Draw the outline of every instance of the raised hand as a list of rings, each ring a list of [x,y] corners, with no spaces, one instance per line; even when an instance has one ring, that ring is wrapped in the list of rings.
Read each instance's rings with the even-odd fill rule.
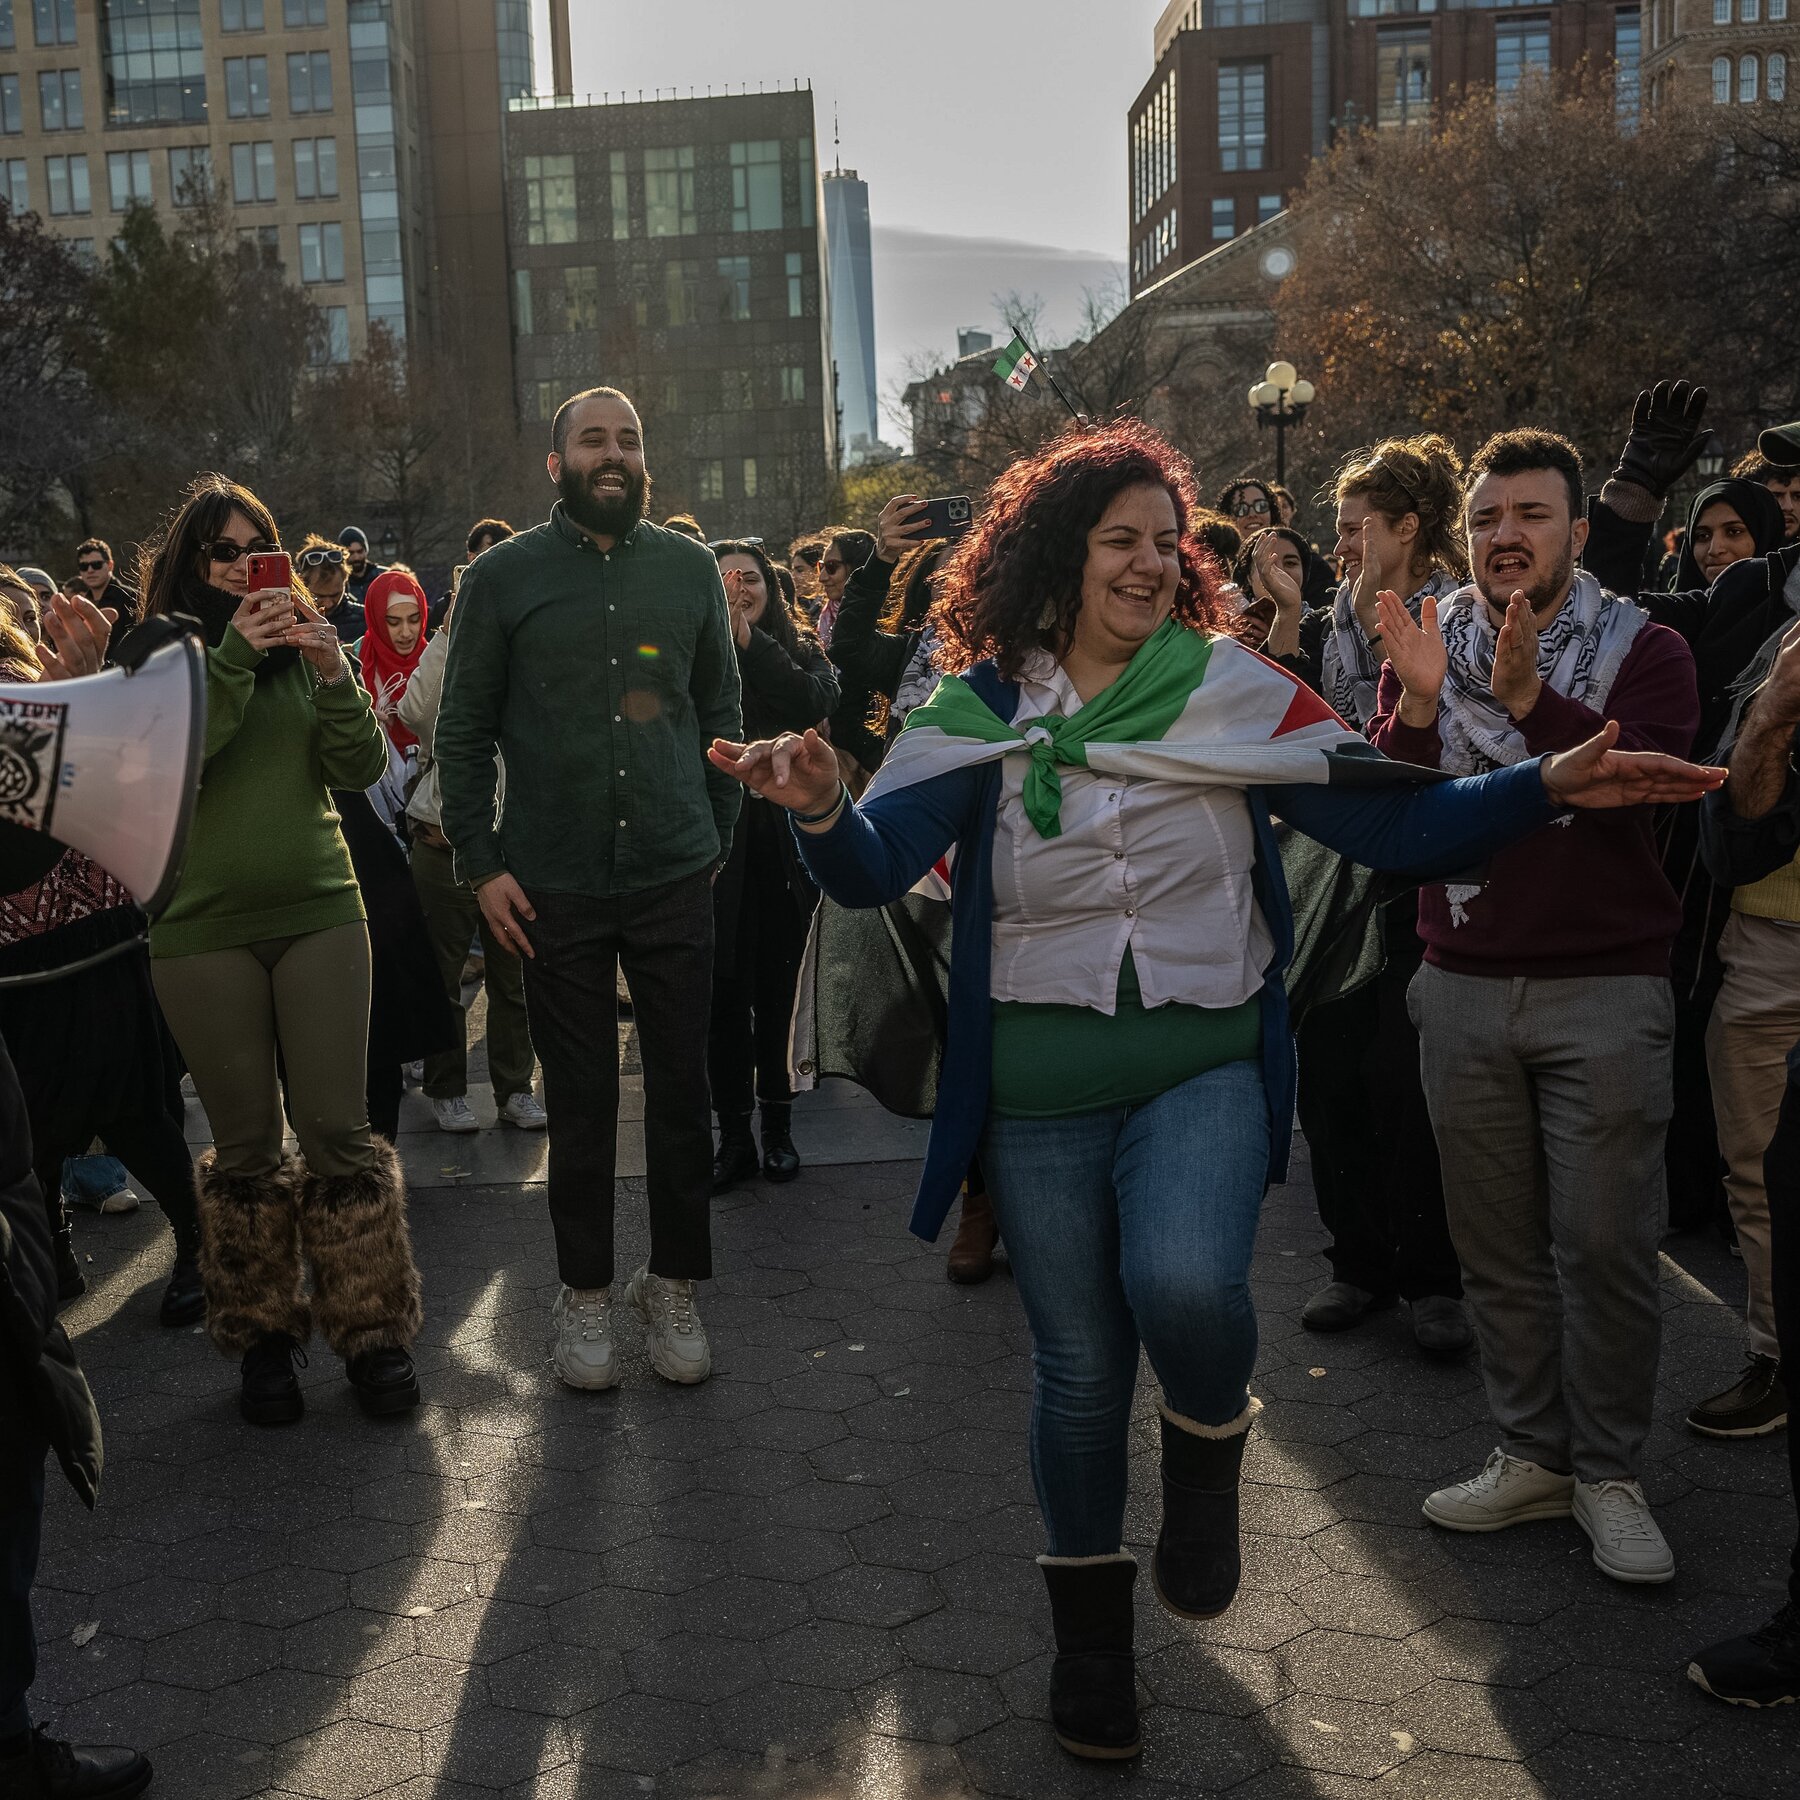
[[[822,813],[840,793],[842,780],[835,754],[817,732],[810,728],[802,735],[786,732],[776,739],[741,744],[717,738],[708,751],[709,761],[762,797],[795,812]]]
[[[1271,533],[1264,537],[1256,552],[1253,568],[1255,581],[1265,596],[1274,603],[1278,616],[1298,615],[1303,603],[1301,586],[1279,560],[1285,540]]]
[[[1630,431],[1611,479],[1639,486],[1660,500],[1672,489],[1703,452],[1709,434],[1702,421],[1708,398],[1707,390],[1683,379],[1674,382],[1662,381],[1638,394],[1633,411]]]
[[[1497,637],[1493,670],[1490,680],[1490,690],[1515,721],[1524,718],[1534,707],[1543,685],[1537,670],[1538,628],[1534,611],[1522,590],[1513,593]]]
[[[1358,574],[1352,588],[1352,608],[1365,636],[1372,639],[1378,634],[1378,598],[1382,588],[1383,569],[1378,547],[1369,536],[1370,520],[1365,519],[1361,528],[1361,558]]]
[[[883,562],[897,563],[907,550],[926,540],[930,528],[924,510],[926,502],[916,495],[904,494],[890,500],[880,514],[875,529],[877,552]]]
[[[1377,621],[1386,658],[1402,684],[1403,696],[1399,711],[1403,723],[1423,729],[1435,723],[1441,691],[1447,674],[1447,655],[1439,625],[1436,598],[1428,597],[1423,601],[1420,620],[1415,622],[1396,592],[1384,589],[1377,598]]]
[[[1666,754],[1621,752],[1615,749],[1619,731],[1617,721],[1608,721],[1601,733],[1572,750],[1545,757],[1539,768],[1546,796],[1557,806],[1586,809],[1605,809],[1639,805],[1677,804],[1696,800],[1724,784],[1727,772],[1724,768],[1691,764]]]
[[[119,618],[116,608],[98,608],[85,593],[77,597],[53,596],[41,619],[49,640],[37,645],[37,658],[45,681],[73,679],[101,671],[112,628]]]

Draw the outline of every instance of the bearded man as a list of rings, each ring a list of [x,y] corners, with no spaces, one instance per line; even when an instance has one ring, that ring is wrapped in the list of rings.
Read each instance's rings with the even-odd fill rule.
[[[700,1383],[711,1372],[710,1348],[695,1305],[695,1283],[710,1276],[711,1128],[706,1058],[713,950],[712,877],[728,856],[742,788],[706,760],[712,740],[740,736],[739,675],[718,563],[704,545],[646,520],[650,491],[640,417],[624,393],[602,386],[573,395],[555,414],[547,471],[561,493],[547,522],[497,543],[468,565],[458,591],[434,750],[457,878],[473,886],[490,931],[524,958],[526,1002],[549,1114],[548,1189],[562,1287],[552,1309],[553,1365],[565,1385],[590,1390],[613,1387],[622,1373],[613,1340],[614,1190],[619,1087],[616,973],[621,964],[632,995],[644,1070],[650,1253],[624,1293],[644,1323],[651,1365],[669,1381]],[[507,771],[503,812],[496,804],[496,755]]]
[[[1649,807],[1553,821],[1459,881],[1422,888],[1418,928],[1428,947],[1408,1000],[1420,1034],[1423,1086],[1442,1161],[1446,1207],[1500,1443],[1479,1475],[1431,1494],[1424,1515],[1442,1528],[1479,1532],[1571,1514],[1592,1541],[1594,1562],[1617,1581],[1653,1584],[1671,1579],[1675,1562],[1636,1477],[1650,1427],[1660,1336],[1657,1245],[1664,1218],[1663,1140],[1672,1107],[1673,1000],[1668,959],[1682,910],[1659,859]],[[1381,595],[1377,614],[1385,657],[1371,737],[1390,756],[1464,776],[1559,750],[1611,729],[1620,749],[1686,755],[1700,718],[1694,659],[1682,639],[1575,568],[1586,537],[1580,460],[1571,445],[1548,431],[1516,430],[1491,439],[1469,463],[1464,504],[1473,583],[1413,619],[1394,594]]]

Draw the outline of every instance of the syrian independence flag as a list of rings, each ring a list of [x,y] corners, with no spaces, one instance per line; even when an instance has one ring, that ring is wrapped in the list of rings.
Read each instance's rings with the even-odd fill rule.
[[[1248,787],[1287,783],[1415,783],[1442,778],[1436,772],[1390,762],[1294,676],[1229,638],[1205,636],[1170,618],[1147,640],[1119,680],[1070,718],[1046,714],[1018,730],[1002,719],[958,676],[945,677],[929,701],[912,711],[864,796],[865,801],[948,772],[1019,754],[1031,758],[1022,793],[1027,816],[1046,839],[1060,835],[1061,766],[1085,767],[1102,773],[1220,786]]]
[[[1027,387],[1031,376],[1039,366],[1038,359],[1020,335],[1015,335],[992,367],[1010,388],[1020,392]]]

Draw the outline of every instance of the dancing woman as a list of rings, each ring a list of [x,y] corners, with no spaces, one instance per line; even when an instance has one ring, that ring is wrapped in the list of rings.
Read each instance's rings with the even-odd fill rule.
[[[1137,1566],[1122,1548],[1130,1413],[1141,1344],[1161,1383],[1163,1520],[1152,1567],[1158,1598],[1179,1616],[1207,1618],[1229,1606],[1239,1581],[1238,1472],[1256,1404],[1246,1391],[1257,1339],[1247,1271],[1263,1191],[1284,1176],[1295,1078],[1282,980],[1292,922],[1269,814],[1372,866],[1463,866],[1574,806],[1615,806],[1694,796],[1721,778],[1666,757],[1618,755],[1607,732],[1579,750],[1470,780],[1419,785],[1371,754],[1303,684],[1218,632],[1218,570],[1188,534],[1196,498],[1191,468],[1162,438],[1136,423],[1070,432],[998,478],[977,527],[948,560],[934,616],[952,678],[912,714],[862,802],[852,804],[830,749],[815,734],[712,747],[713,762],[793,813],[803,855],[819,886],[846,906],[890,903],[952,851],[954,942],[943,1072],[913,1230],[934,1237],[978,1149],[1035,1343],[1031,1463],[1048,1541],[1043,1563],[1059,1655],[1051,1676],[1052,1722],[1062,1745],[1080,1756],[1125,1757],[1138,1750],[1130,1599]]]

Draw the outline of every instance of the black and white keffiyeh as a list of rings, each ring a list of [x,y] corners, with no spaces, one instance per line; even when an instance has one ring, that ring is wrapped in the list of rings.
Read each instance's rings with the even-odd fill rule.
[[[1333,602],[1331,622],[1321,650],[1321,676],[1326,698],[1340,717],[1366,731],[1376,712],[1376,700],[1383,660],[1376,648],[1369,643],[1355,614],[1352,602],[1352,582],[1341,583]],[[1420,619],[1425,598],[1441,599],[1457,590],[1458,581],[1447,572],[1439,569],[1404,602],[1415,623]]]

